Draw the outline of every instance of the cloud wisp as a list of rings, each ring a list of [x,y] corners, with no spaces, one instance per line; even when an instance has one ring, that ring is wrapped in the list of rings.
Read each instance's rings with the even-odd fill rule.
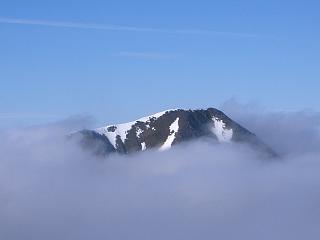
[[[167,152],[148,151],[144,153],[125,157],[115,155],[105,159],[95,158],[70,141],[66,141],[62,136],[69,132],[70,124],[66,126],[62,124],[28,129],[9,130],[0,134],[0,238],[13,240],[24,239],[63,239],[113,239],[118,240],[127,239],[156,240],[195,239],[210,240],[214,238],[222,240],[237,239],[252,240],[256,239],[265,240],[301,239],[316,240],[320,233],[320,178],[319,171],[320,167],[319,132],[310,133],[320,125],[315,115],[277,115],[277,122],[285,122],[289,116],[292,124],[281,124],[282,130],[275,130],[271,124],[266,124],[264,118],[270,120],[274,114],[260,113],[256,115],[251,114],[252,121],[244,122],[248,128],[253,121],[256,127],[265,128],[258,135],[263,139],[268,139],[272,135],[280,140],[276,142],[271,142],[271,147],[275,147],[283,153],[283,158],[278,161],[262,161],[257,153],[247,146],[229,144],[215,145],[200,140],[186,145],[180,145]],[[302,146],[303,151],[293,151],[294,146]],[[312,124],[298,124],[301,120]],[[290,130],[297,136],[293,139]]]
[[[148,27],[125,26],[119,25],[92,24],[87,23],[67,22],[57,21],[53,21],[34,19],[10,18],[0,17],[0,24],[5,24],[28,25],[40,26],[51,27],[66,28],[81,29],[96,30],[109,31],[130,32],[153,33],[167,34],[184,35],[193,35],[222,36],[231,37],[252,38],[271,37],[265,35],[248,33],[220,31],[209,30],[197,29],[167,29]]]

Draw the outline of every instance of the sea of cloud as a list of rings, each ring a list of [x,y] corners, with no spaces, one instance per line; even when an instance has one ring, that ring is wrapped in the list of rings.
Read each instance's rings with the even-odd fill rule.
[[[264,158],[248,146],[235,144],[225,144],[219,145],[200,140],[180,145],[167,152],[148,151],[130,156],[120,156],[114,155],[107,158],[94,157],[82,149],[72,141],[66,140],[65,135],[83,125],[82,120],[70,121],[31,128],[3,130],[0,134],[0,239],[9,240],[40,240],[129,239],[149,240],[172,239],[220,239],[260,240],[269,239],[299,239],[318,240],[320,236],[320,138],[319,130],[320,114],[309,111],[287,113],[281,112],[273,113],[228,101],[222,108],[230,116],[255,133],[279,154],[279,158],[275,159]]]

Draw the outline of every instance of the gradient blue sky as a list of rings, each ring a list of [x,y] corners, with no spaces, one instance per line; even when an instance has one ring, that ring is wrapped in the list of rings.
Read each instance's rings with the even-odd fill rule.
[[[68,1],[64,0],[46,1],[1,0],[0,7],[0,127],[12,127],[56,121],[72,115],[83,114],[91,115],[97,120],[96,125],[107,123],[128,121],[149,113],[175,107],[219,107],[221,103],[233,97],[241,102],[256,101],[269,109],[282,110],[297,110],[309,108],[319,111],[320,69],[320,5],[319,1],[184,1],[95,1]]]

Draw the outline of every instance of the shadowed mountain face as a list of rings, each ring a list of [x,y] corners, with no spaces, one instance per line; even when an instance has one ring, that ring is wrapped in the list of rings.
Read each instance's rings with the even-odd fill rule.
[[[249,144],[258,150],[270,156],[277,156],[274,152],[252,133],[232,120],[222,112],[213,108],[209,108],[205,110],[191,110],[175,109],[162,112],[127,123],[108,126],[92,130],[84,130],[75,134],[81,136],[81,145],[91,150],[100,155],[106,155],[110,153],[116,153],[127,154],[150,149],[157,149],[161,151],[166,150],[177,144],[195,139],[202,138],[212,139],[219,143],[245,143]]]

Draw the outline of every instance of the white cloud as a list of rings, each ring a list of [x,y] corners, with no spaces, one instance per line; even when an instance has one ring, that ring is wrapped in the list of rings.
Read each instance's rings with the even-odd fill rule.
[[[83,29],[101,30],[110,31],[118,31],[141,32],[156,33],[171,34],[194,35],[223,36],[236,37],[251,38],[255,38],[266,37],[270,38],[272,36],[269,36],[258,34],[219,31],[198,29],[167,29],[148,27],[125,26],[115,25],[95,24],[83,23],[69,22],[53,21],[33,19],[12,18],[8,18],[0,17],[0,23],[5,24],[31,25],[40,26],[53,27]]]
[[[247,127],[254,121],[256,129],[263,127],[259,137],[268,139],[272,135],[280,140],[270,144],[283,152],[284,157],[276,161],[261,160],[255,152],[246,146],[233,144],[215,145],[200,141],[178,146],[171,151],[163,152],[147,151],[143,153],[125,157],[116,155],[105,159],[97,159],[62,137],[69,132],[70,125],[61,124],[43,127],[3,132],[0,137],[0,239],[58,239],[62,240],[71,239],[149,239],[247,239],[276,239],[299,239],[317,240],[320,233],[320,179],[319,170],[320,166],[319,133],[315,131],[316,137],[310,137],[309,132],[320,125],[315,115],[290,115],[291,124],[281,124],[290,116],[286,115],[277,118],[281,131],[276,130],[272,125],[264,122],[272,118],[273,114],[255,115],[251,113],[251,121],[245,123]],[[311,124],[298,124],[302,117]],[[304,151],[295,151],[295,147],[300,144]],[[296,138],[292,137],[294,133],[298,134]]]

